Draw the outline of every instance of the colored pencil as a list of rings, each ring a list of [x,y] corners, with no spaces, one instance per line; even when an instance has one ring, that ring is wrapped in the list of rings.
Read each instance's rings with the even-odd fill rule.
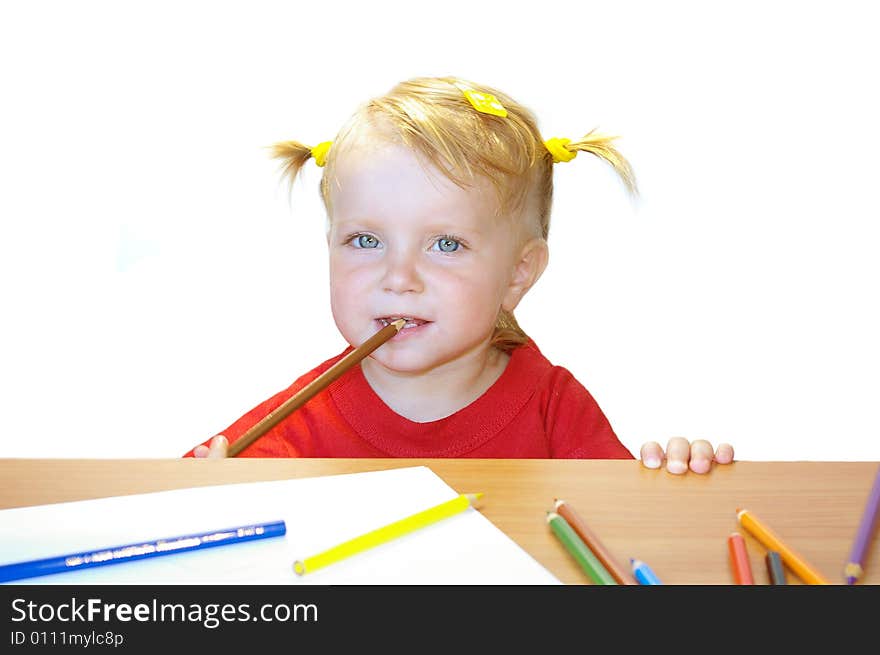
[[[786,585],[787,582],[782,560],[779,552],[774,550],[770,550],[766,552],[765,560],[771,585]]]
[[[737,532],[733,532],[728,537],[727,542],[730,560],[735,583],[739,585],[754,585],[754,580],[748,554],[744,540],[741,534]]]
[[[642,560],[631,558],[630,561],[635,579],[642,585],[661,585],[663,584],[650,567]]]
[[[880,512],[880,467],[878,467],[872,487],[865,505],[856,536],[852,545],[849,558],[844,568],[844,574],[847,585],[852,585],[863,575],[866,556]]]
[[[569,553],[581,567],[595,585],[617,585],[616,580],[602,564],[601,562],[564,518],[555,512],[548,512],[547,521],[553,532]]]
[[[736,513],[739,524],[768,549],[778,551],[785,565],[787,566],[807,584],[815,584],[819,585],[830,584],[828,580],[814,567],[785,543],[750,511],[737,508]]]
[[[401,318],[390,323],[379,330],[366,341],[336,363],[255,424],[228,446],[227,457],[234,457],[318,393],[324,389],[380,346],[396,335],[405,324],[405,320]]]
[[[620,585],[634,585],[638,584],[630,573],[624,569],[604,545],[599,538],[567,502],[558,498],[555,502],[555,511],[567,522]]]
[[[320,553],[294,562],[294,571],[299,575],[304,575],[412,532],[462,512],[475,505],[484,496],[483,492],[473,494],[462,494],[453,499],[434,506],[346,541]]]
[[[0,582],[30,578],[140,560],[150,558],[280,536],[286,534],[286,526],[284,520],[266,523],[252,524],[212,531],[158,539],[144,542],[138,542],[40,559],[9,564],[0,566]]]

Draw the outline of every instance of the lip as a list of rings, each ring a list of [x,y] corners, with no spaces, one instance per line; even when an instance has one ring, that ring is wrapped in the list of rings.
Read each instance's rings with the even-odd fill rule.
[[[415,337],[425,332],[434,322],[416,317],[410,317],[424,322],[419,325],[411,327],[405,326],[393,337],[388,341],[398,341]],[[373,320],[376,330],[383,328],[387,324],[382,320],[377,318]],[[397,315],[389,315],[392,316],[399,316]]]

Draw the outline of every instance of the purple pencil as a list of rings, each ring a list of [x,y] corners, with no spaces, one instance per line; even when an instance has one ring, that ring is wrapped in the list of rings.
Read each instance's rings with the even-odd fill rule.
[[[867,500],[856,536],[852,546],[849,558],[844,568],[844,574],[848,585],[854,584],[864,573],[864,563],[876,521],[880,512],[880,466],[878,468],[872,488]]]

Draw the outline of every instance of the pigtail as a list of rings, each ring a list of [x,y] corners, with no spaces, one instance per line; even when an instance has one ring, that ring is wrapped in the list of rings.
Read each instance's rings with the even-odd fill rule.
[[[619,137],[599,134],[592,130],[579,140],[565,143],[564,148],[573,153],[580,151],[588,152],[609,163],[622,180],[631,195],[637,196],[638,192],[634,173],[629,163],[621,153],[613,146],[612,142]]]
[[[276,143],[271,146],[271,157],[282,161],[281,169],[282,177],[286,179],[291,187],[292,187],[297,175],[308,160],[313,157],[313,148],[305,145],[297,141],[289,140]]]
[[[519,325],[512,313],[502,309],[499,314],[496,320],[495,329],[491,340],[490,345],[504,352],[509,353],[519,346],[529,342],[529,337]]]

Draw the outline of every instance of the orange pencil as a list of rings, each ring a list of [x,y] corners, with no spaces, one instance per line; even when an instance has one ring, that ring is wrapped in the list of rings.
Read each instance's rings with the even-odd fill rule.
[[[830,584],[828,580],[812,566],[807,563],[804,559],[788,546],[755,516],[747,510],[737,508],[736,513],[739,524],[768,549],[778,551],[784,563],[807,584],[814,584],[821,585]]]
[[[737,532],[733,532],[728,537],[727,542],[731,565],[734,576],[735,583],[739,585],[753,585],[754,583],[750,562],[744,539],[741,534]]]

